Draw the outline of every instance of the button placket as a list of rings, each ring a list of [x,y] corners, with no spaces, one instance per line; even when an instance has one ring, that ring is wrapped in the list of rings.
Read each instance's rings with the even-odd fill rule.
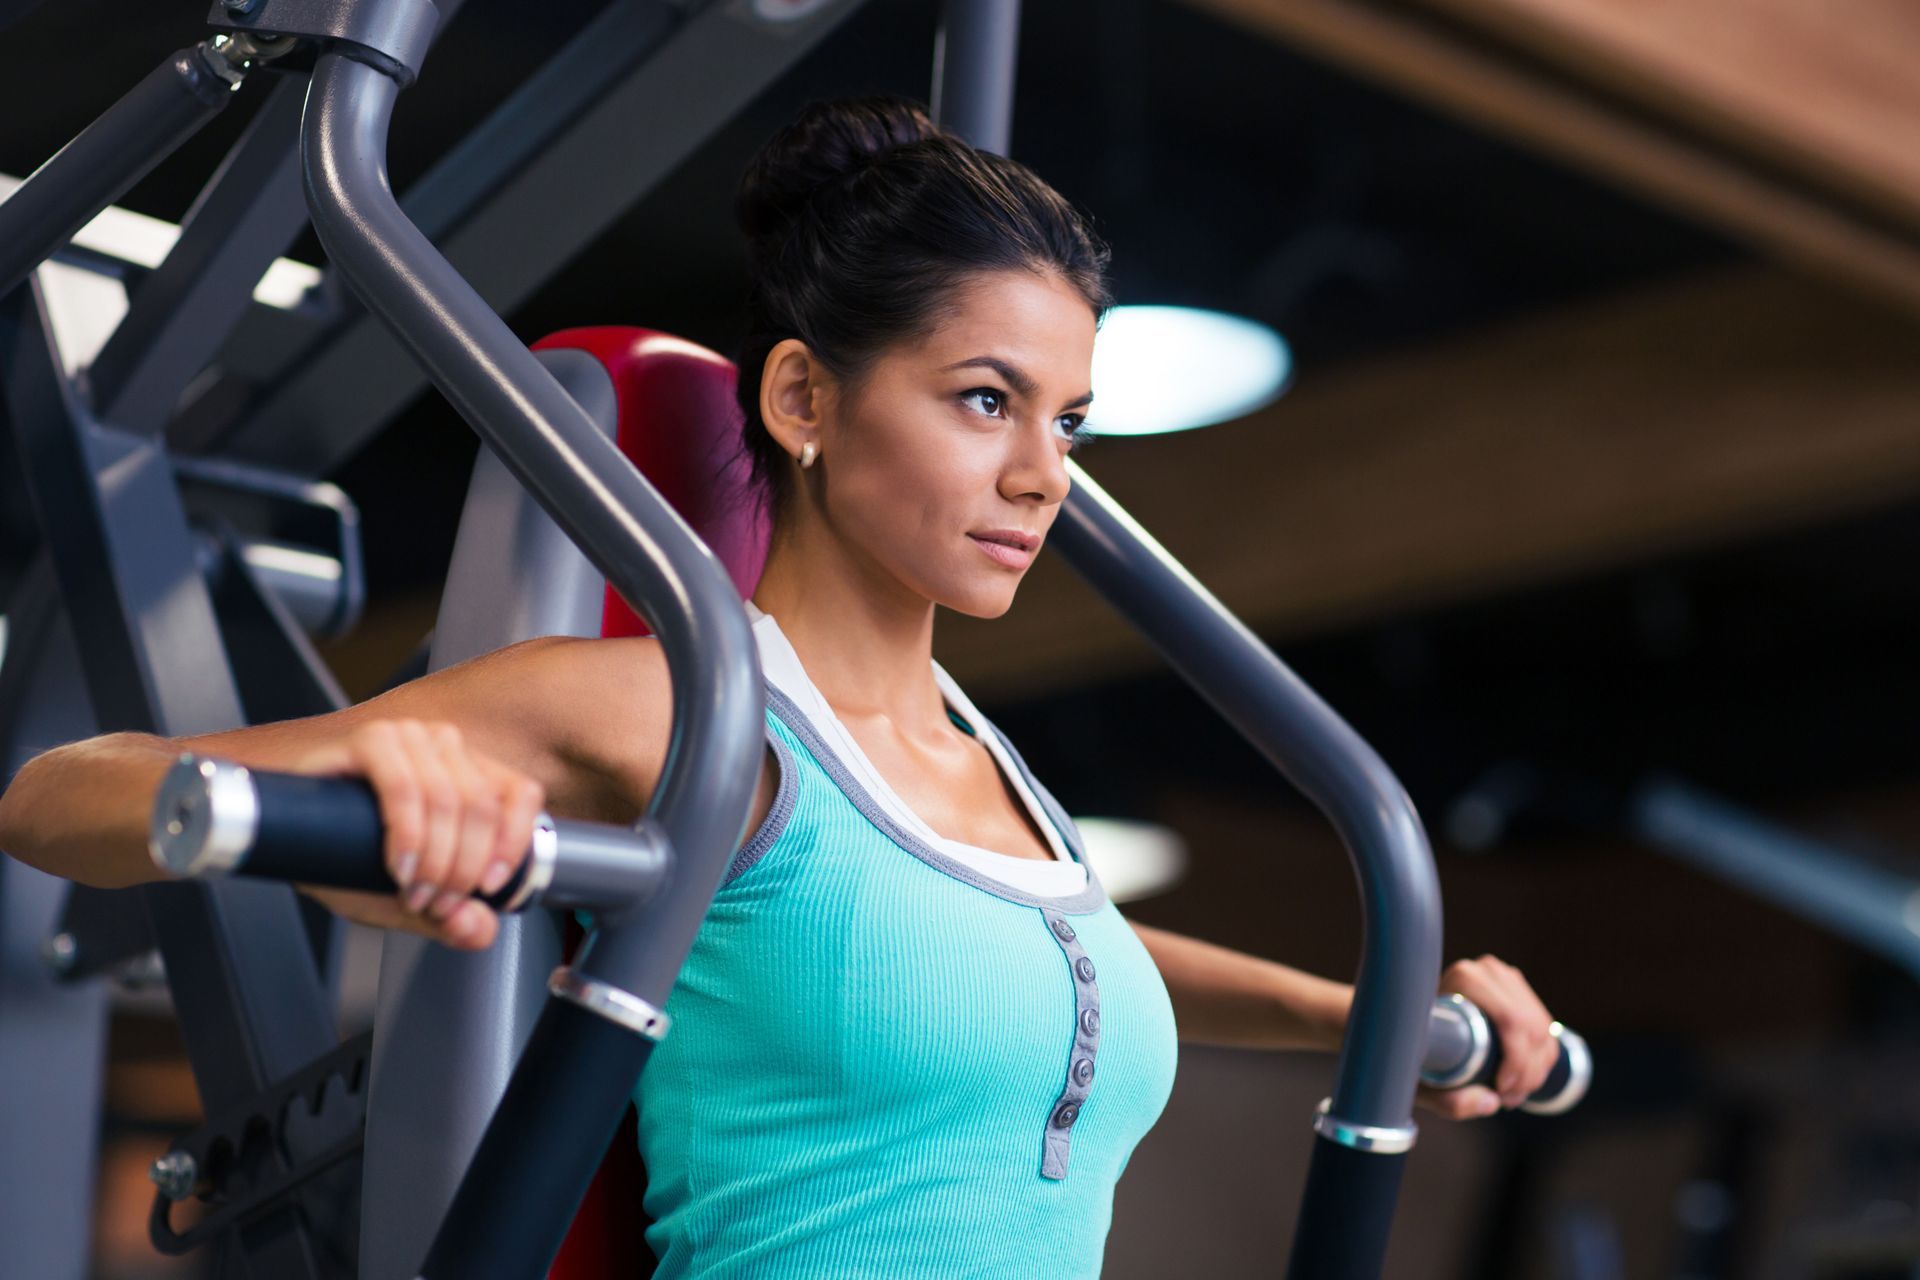
[[[1041,1176],[1058,1180],[1066,1176],[1072,1128],[1079,1117],[1095,1074],[1095,1060],[1100,1028],[1099,996],[1094,962],[1088,957],[1075,929],[1063,916],[1042,908],[1046,924],[1067,957],[1075,996],[1074,1024],[1075,1036],[1063,1090],[1049,1110],[1044,1133]]]

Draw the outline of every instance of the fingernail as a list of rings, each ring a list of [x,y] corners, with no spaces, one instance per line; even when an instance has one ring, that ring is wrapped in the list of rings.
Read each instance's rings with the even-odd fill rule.
[[[480,890],[486,894],[491,894],[502,888],[512,876],[514,870],[506,861],[494,861],[489,865],[480,882]]]
[[[434,897],[437,891],[436,887],[430,884],[416,884],[409,890],[406,900],[407,909],[414,914],[421,914]]]
[[[394,875],[399,889],[405,889],[410,886],[418,869],[419,857],[417,853],[408,852],[399,857]]]
[[[1494,1114],[1500,1110],[1502,1105],[1501,1099],[1497,1096],[1490,1095],[1480,1099],[1476,1110],[1478,1115],[1487,1116]]]
[[[436,920],[446,921],[466,900],[465,895],[457,894],[451,891],[443,891],[434,900],[428,912]]]

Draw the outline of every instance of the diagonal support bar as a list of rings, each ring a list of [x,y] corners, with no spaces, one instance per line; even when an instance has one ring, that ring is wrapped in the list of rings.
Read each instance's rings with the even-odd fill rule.
[[[182,223],[180,236],[160,266],[140,284],[127,313],[87,372],[90,397],[97,416],[127,430],[149,436],[159,434],[190,381],[205,367],[250,306],[256,282],[295,239],[308,220],[299,171],[298,141],[305,77],[287,76],[281,77]]]
[[[202,44],[177,51],[44,164],[0,205],[0,297],[10,293],[31,270],[71,239],[77,231],[195,133],[228,103],[238,74]]]

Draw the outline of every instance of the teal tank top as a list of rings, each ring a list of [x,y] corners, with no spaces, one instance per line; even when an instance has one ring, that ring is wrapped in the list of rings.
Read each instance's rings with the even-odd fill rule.
[[[1070,897],[1038,897],[975,872],[908,833],[868,795],[790,700],[770,685],[766,732],[780,769],[778,793],[765,821],[736,855],[667,1004],[672,1030],[652,1054],[637,1088],[640,1149],[649,1174],[644,1204],[660,1280],[906,1280],[913,1277],[1086,1280],[1099,1275],[1117,1179],[1169,1097],[1176,1064],[1176,1031],[1169,997],[1152,960],[1088,868],[1087,889]],[[1085,862],[1079,831],[991,724],[1077,861]]]

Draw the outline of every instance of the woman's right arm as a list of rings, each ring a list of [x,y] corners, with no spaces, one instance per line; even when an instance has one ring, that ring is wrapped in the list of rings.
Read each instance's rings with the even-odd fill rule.
[[[151,807],[162,775],[183,750],[218,757],[265,770],[364,776],[375,786],[387,831],[386,864],[402,888],[401,898],[310,890],[334,909],[367,923],[412,928],[461,946],[484,946],[495,933],[493,913],[467,896],[503,884],[525,854],[534,817],[542,807],[559,816],[631,823],[644,805],[663,762],[671,711],[664,662],[655,641],[546,638],[515,644],[407,683],[369,701],[329,714],[177,739],[134,733],[108,734],[55,748],[27,762],[0,798],[0,850],[56,875],[105,888],[160,879],[146,847]]]

